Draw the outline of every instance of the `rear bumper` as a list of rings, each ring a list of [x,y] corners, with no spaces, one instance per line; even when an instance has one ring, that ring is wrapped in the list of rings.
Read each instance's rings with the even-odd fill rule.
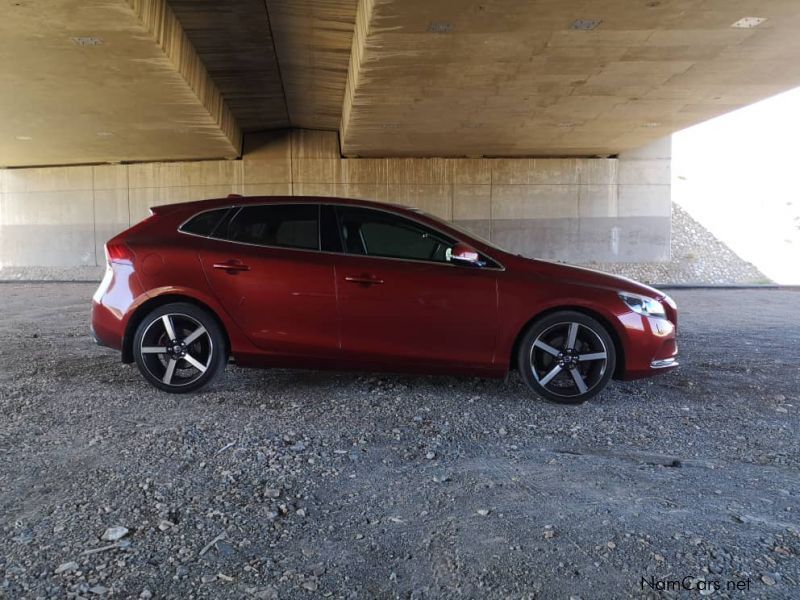
[[[140,286],[131,266],[123,263],[111,263],[102,281],[92,298],[91,328],[93,336],[99,345],[117,350],[122,350],[128,320],[137,298],[144,296]]]
[[[90,324],[89,328],[93,339],[96,345],[101,346],[105,346],[105,345],[102,341],[97,335],[92,324]]]
[[[120,350],[122,345],[122,336],[120,331],[124,329],[124,325],[112,309],[97,301],[93,301],[92,306],[92,316],[90,328],[93,337],[96,343],[101,346],[110,348]]]

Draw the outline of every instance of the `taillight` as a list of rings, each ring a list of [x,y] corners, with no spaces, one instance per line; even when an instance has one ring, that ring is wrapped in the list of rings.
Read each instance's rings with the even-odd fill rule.
[[[110,263],[132,264],[134,257],[133,251],[124,243],[120,241],[112,241],[106,244],[105,249],[107,260]]]

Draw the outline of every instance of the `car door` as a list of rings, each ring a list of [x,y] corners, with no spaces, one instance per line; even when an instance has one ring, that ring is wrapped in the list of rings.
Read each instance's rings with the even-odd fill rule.
[[[226,217],[206,242],[201,254],[201,261],[213,291],[228,312],[254,344],[269,354],[290,356],[335,357],[339,349],[333,258],[319,251],[319,205],[308,203],[245,205]]]
[[[343,358],[373,363],[439,365],[475,367],[489,367],[494,360],[498,312],[496,280],[497,269],[455,265],[449,261],[449,251],[456,241],[424,224],[389,211],[347,206],[337,206],[338,226],[344,252],[336,262],[336,272]]]

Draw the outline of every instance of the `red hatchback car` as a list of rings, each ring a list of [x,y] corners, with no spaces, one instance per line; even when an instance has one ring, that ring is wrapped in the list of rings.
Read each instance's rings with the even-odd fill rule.
[[[515,367],[535,394],[556,402],[581,403],[600,392],[612,377],[630,379],[649,376],[676,366],[676,305],[665,293],[624,278],[511,254],[443,221],[413,209],[367,201],[309,197],[230,198],[154,207],[151,216],[106,243],[108,270],[93,299],[92,328],[98,343],[121,351],[123,363],[135,361],[146,379],[167,392],[191,392],[209,384],[222,373],[230,357],[241,366],[324,368],[459,374],[500,378]]]

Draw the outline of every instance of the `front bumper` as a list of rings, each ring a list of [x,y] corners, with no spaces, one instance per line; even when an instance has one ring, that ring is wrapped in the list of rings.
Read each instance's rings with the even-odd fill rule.
[[[666,369],[676,367],[679,365],[677,358],[673,357],[668,358],[652,360],[650,364],[650,369]]]
[[[637,379],[657,375],[678,366],[677,357],[678,353],[676,329],[674,323],[668,319],[657,317],[642,316],[635,313],[630,313],[622,318],[623,322],[628,326],[626,331],[627,339],[627,344],[625,348],[625,369],[623,379]]]

